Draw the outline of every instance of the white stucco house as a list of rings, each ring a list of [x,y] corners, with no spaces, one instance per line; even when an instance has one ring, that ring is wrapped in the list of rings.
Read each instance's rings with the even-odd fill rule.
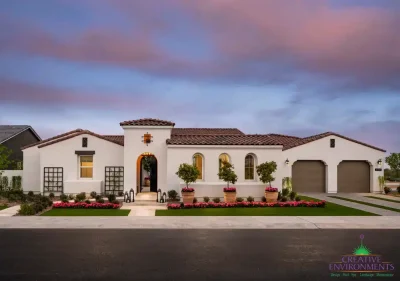
[[[298,192],[317,192],[326,193],[349,192],[379,192],[378,176],[383,175],[382,162],[385,156],[385,150],[330,132],[304,138],[275,134],[246,134],[237,129],[225,128],[176,128],[173,122],[156,119],[140,119],[119,123],[124,133],[120,135],[100,135],[87,130],[79,129],[23,147],[24,168],[23,173],[23,187],[25,191],[64,193],[126,191],[133,189],[136,193],[153,192],[160,189],[164,192],[174,189],[179,193],[183,184],[175,173],[181,163],[194,163],[202,173],[197,182],[191,185],[196,191],[196,197],[222,197],[225,184],[217,175],[221,160],[228,160],[233,164],[239,181],[235,184],[239,196],[263,197],[265,184],[259,181],[255,167],[264,161],[275,161],[277,165],[273,186],[281,189],[283,177],[291,177],[294,190]],[[150,163],[150,169],[144,170],[144,159]],[[150,181],[150,187],[144,185]]]

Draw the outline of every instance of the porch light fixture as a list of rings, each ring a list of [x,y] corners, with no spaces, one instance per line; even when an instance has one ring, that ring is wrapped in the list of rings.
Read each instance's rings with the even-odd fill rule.
[[[290,163],[288,159],[286,159],[285,164],[288,165],[290,164],[288,163]]]
[[[379,159],[377,162],[378,166],[381,166],[382,164],[382,159]]]

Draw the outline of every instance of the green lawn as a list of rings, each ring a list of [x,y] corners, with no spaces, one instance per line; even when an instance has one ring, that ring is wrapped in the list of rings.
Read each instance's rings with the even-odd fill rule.
[[[366,197],[374,199],[382,200],[390,202],[400,203],[400,200],[396,200],[384,198],[372,196],[364,196]]]
[[[78,209],[58,208],[56,209],[52,209],[40,215],[43,216],[128,216],[130,210],[112,209]]]
[[[400,209],[393,208],[384,206],[371,203],[365,202],[360,201],[352,199],[340,197],[341,196],[329,196],[329,197],[338,199],[351,202],[357,203],[369,206],[378,208],[392,211],[396,212],[400,212]]]
[[[376,216],[378,215],[363,211],[328,202],[324,208],[312,207],[274,207],[234,208],[217,208],[195,209],[185,209],[163,210],[156,210],[156,216]],[[302,199],[308,201],[312,200],[315,201],[321,201],[317,199],[304,196],[301,196]]]
[[[4,205],[0,205],[0,210],[6,209],[8,207]]]

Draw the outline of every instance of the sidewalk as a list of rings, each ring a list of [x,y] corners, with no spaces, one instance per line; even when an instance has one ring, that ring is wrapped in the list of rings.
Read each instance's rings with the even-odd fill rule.
[[[35,216],[31,217],[0,217],[0,229],[75,229],[79,228],[88,229],[400,229],[400,217],[391,216],[385,217],[322,217],[318,216],[310,217],[286,217],[282,216],[260,217],[147,217],[143,216],[129,217],[44,217]]]

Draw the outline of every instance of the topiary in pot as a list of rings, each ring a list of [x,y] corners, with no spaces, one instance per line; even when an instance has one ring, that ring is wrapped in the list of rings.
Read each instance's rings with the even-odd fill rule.
[[[186,183],[186,187],[181,190],[182,197],[183,199],[183,203],[192,203],[194,198],[195,193],[193,188],[189,188],[188,184],[196,182],[200,174],[200,172],[195,165],[191,165],[186,163],[184,163],[179,166],[177,173],[175,174]]]

